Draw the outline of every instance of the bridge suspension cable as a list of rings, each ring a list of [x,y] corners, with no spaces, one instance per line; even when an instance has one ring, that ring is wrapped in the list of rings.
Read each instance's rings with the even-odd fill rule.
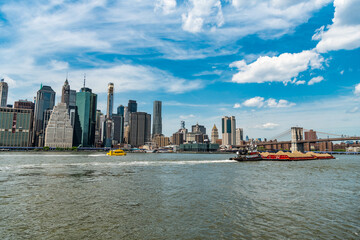
[[[291,129],[289,130],[287,130],[283,132],[278,135],[275,136],[269,139],[272,140],[279,139],[286,136],[291,133]]]
[[[345,135],[335,134],[329,133],[317,131],[316,130],[312,130],[315,131],[317,133],[328,135],[335,136],[340,136],[341,137]],[[311,130],[305,129],[303,130],[305,131],[309,131]]]

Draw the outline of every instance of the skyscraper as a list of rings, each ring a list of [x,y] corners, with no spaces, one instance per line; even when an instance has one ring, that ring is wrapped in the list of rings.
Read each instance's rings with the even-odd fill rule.
[[[223,134],[222,140],[222,144],[225,145],[235,145],[236,143],[236,121],[234,116],[231,117],[225,116],[222,119],[222,136]]]
[[[241,145],[241,141],[243,141],[243,129],[241,128],[236,128],[236,143],[234,144],[239,145]]]
[[[113,134],[113,130],[114,132],[113,126],[114,124],[112,119],[113,111],[113,102],[114,84],[109,82],[108,87],[107,106],[106,125],[106,132],[105,143],[105,147],[110,147],[112,146]]]
[[[52,147],[68,148],[72,147],[73,141],[73,128],[71,124],[67,106],[67,103],[61,102],[54,107],[45,131],[45,146]]]
[[[125,107],[123,105],[119,105],[117,109],[117,115],[124,116]]]
[[[33,132],[34,130],[33,138],[33,142],[34,146],[43,146],[44,142],[44,133],[45,135],[44,128],[44,117],[47,110],[52,110],[54,106],[55,102],[55,94],[56,94],[50,86],[41,86],[40,90],[38,90],[35,103],[34,118],[34,123]]]
[[[197,124],[192,126],[192,132],[195,133],[199,133],[206,134],[206,129],[203,125],[199,125],[197,122]]]
[[[5,79],[1,79],[0,84],[0,107],[6,107],[7,105],[8,88],[8,84],[3,80]]]
[[[211,138],[211,143],[212,143],[216,144],[216,140],[217,141],[219,137],[218,130],[215,124],[214,125],[212,129]]]
[[[154,101],[153,106],[153,137],[157,135],[161,135],[162,133],[162,102],[160,101]]]
[[[137,112],[137,102],[134,100],[129,100],[128,105],[128,111],[130,114],[134,112]]]
[[[150,141],[151,135],[151,115],[144,112],[132,112],[130,116],[129,127],[130,125],[130,131],[129,142],[132,146],[136,146],[137,147],[145,144],[145,143]]]
[[[76,121],[74,131],[75,131],[74,138],[74,145],[77,146],[89,147],[94,145],[95,135],[96,117],[97,99],[97,95],[93,93],[90,88],[83,87],[76,95],[77,116],[76,117],[80,121]]]
[[[68,81],[67,77],[62,88],[62,91],[61,102],[66,104],[66,107],[68,107],[70,102],[70,86],[68,82]]]

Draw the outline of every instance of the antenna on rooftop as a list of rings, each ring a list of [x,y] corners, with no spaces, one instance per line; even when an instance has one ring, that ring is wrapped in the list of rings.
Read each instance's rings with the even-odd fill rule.
[[[85,88],[86,77],[86,73],[84,73],[84,80],[83,87]]]

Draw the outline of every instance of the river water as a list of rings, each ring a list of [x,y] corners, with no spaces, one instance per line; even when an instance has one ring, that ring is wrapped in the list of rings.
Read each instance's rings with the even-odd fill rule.
[[[124,157],[108,157],[101,153],[0,153],[0,239],[360,239],[360,156],[339,156],[334,160],[327,160],[292,162],[234,162],[227,159],[232,155],[212,154],[129,154]]]

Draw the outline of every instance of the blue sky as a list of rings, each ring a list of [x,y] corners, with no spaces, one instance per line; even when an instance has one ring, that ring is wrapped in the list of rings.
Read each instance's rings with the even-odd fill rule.
[[[59,100],[62,85],[68,72],[71,89],[80,90],[83,80],[83,73],[87,74],[87,86],[99,95],[98,108],[105,112],[107,83],[112,81],[115,85],[115,107],[120,104],[126,105],[130,98],[138,101],[138,110],[152,113],[152,101],[163,100],[163,132],[168,136],[179,129],[181,120],[185,120],[188,128],[197,122],[206,126],[209,133],[214,123],[220,130],[221,116],[236,116],[238,127],[242,127],[246,136],[271,138],[295,125],[326,132],[353,135],[360,135],[360,14],[360,2],[356,0],[271,0],[267,1],[223,0],[159,0],[149,1],[145,0],[121,1],[106,0],[80,1],[52,0],[16,1],[0,1],[0,77],[4,77],[9,84],[9,104],[19,99],[33,99],[41,83],[52,86]]]

